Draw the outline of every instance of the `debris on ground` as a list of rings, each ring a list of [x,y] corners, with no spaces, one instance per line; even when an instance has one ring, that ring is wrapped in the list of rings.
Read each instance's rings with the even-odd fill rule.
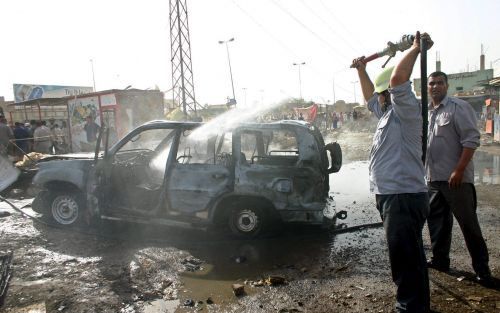
[[[207,304],[210,305],[214,303],[213,299],[210,297],[208,297],[206,301]]]
[[[344,265],[339,266],[334,269],[335,272],[339,272],[344,271],[347,269],[348,269],[350,262],[349,262]]]
[[[266,284],[272,286],[285,284],[286,280],[284,277],[278,276],[270,276],[265,280]]]
[[[38,161],[48,155],[36,152],[31,152],[24,156],[22,161],[18,161],[15,165],[16,167],[20,168],[31,167],[29,166],[35,165],[36,161]]]
[[[471,301],[477,302],[481,302],[483,298],[479,296],[470,296],[466,297],[466,300]]]
[[[232,287],[233,292],[235,296],[240,297],[238,296],[243,296],[245,294],[244,285],[240,284],[233,284]]]
[[[192,307],[196,304],[195,303],[193,299],[186,299],[183,304],[184,306],[188,307]]]
[[[3,305],[5,297],[7,293],[9,283],[11,276],[11,265],[13,256],[13,252],[11,251],[4,254],[0,255],[0,307]]]
[[[247,258],[244,256],[238,256],[234,258],[234,261],[238,264],[240,264],[246,262]]]
[[[204,262],[200,260],[195,258],[190,257],[183,260],[181,262],[185,267],[186,271],[188,271],[192,272],[197,271],[201,269],[201,267],[200,265]]]

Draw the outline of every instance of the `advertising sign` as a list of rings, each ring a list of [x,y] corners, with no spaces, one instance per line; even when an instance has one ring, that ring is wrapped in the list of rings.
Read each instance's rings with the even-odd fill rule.
[[[75,152],[82,152],[80,151],[89,152],[94,151],[98,132],[101,125],[99,107],[99,101],[97,96],[92,97],[78,98],[68,100],[68,109],[71,132],[72,151]]]
[[[43,98],[57,98],[69,96],[79,95],[93,92],[93,87],[77,86],[70,86],[48,85],[17,84],[14,84],[13,86],[15,102],[19,102],[36,99]]]

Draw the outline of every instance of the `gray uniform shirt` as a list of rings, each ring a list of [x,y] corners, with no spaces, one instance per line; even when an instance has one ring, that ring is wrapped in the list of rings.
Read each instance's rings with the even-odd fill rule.
[[[429,117],[428,144],[426,160],[426,177],[428,181],[448,181],[452,173],[459,161],[463,147],[475,149],[480,146],[480,132],[478,131],[475,113],[470,104],[463,100],[452,97],[445,97],[437,107],[429,106]],[[463,182],[468,183],[474,183],[474,168],[472,160],[467,166],[464,172]]]
[[[386,112],[381,111],[376,92],[369,100],[367,106],[379,119],[376,131],[374,135],[370,156],[370,190],[376,194],[394,194],[427,192],[424,169],[422,161],[422,125],[421,106],[411,90],[411,84],[409,81],[390,89],[392,104]]]
[[[7,149],[9,142],[9,140],[13,138],[13,134],[12,130],[9,126],[4,123],[0,123],[0,153],[5,154],[7,153]]]

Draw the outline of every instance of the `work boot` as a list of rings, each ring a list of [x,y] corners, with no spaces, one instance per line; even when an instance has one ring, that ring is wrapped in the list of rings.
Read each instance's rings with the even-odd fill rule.
[[[479,284],[487,288],[494,288],[495,286],[495,280],[491,274],[490,270],[488,269],[487,271],[481,272],[476,273],[477,277],[476,275],[475,281]]]
[[[431,268],[441,272],[449,272],[450,268],[449,260],[448,262],[443,261],[439,261],[432,259],[428,260],[427,259],[427,264],[428,268]]]

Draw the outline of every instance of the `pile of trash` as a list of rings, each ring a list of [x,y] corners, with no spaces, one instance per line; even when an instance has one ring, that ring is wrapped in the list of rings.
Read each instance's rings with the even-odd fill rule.
[[[18,168],[27,168],[35,165],[37,161],[46,157],[48,155],[41,153],[36,152],[32,152],[23,156],[23,160],[21,161],[16,162],[15,165]]]

